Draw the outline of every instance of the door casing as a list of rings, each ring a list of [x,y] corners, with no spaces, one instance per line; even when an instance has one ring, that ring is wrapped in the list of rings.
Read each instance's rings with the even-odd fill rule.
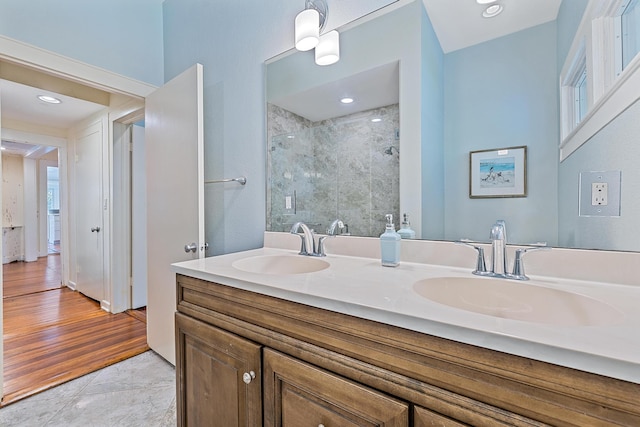
[[[109,119],[112,122],[126,116],[135,110],[139,110],[146,96],[155,90],[155,86],[133,79],[48,51],[5,37],[0,35],[0,61],[23,66],[33,70],[109,92],[116,99],[126,98],[131,101],[119,103],[119,107],[111,108]],[[61,243],[68,241],[68,235],[69,223],[63,221]],[[2,340],[0,340],[0,378],[2,378],[3,370],[3,354]],[[0,331],[3,326],[3,311],[2,304],[0,304]],[[2,296],[2,273],[0,269],[0,299]],[[66,270],[62,274],[68,279],[69,273],[68,265]],[[0,381],[0,395],[2,395],[2,381]],[[0,244],[0,260],[2,256],[2,249]]]

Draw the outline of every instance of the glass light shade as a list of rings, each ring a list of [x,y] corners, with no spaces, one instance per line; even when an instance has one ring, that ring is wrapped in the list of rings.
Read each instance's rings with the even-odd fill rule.
[[[321,36],[320,41],[315,50],[315,61],[317,65],[330,65],[336,63],[340,59],[339,40],[339,31],[333,30]]]
[[[295,19],[295,26],[294,30],[295,34],[295,46],[298,51],[307,51],[313,49],[319,42],[319,12],[313,9],[306,9],[298,14]]]

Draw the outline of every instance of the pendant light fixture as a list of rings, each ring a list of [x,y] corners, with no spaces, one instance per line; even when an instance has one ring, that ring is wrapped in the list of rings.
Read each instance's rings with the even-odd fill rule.
[[[321,36],[319,44],[315,47],[315,60],[316,64],[321,66],[334,64],[340,59],[339,44],[339,31],[333,30]]]
[[[295,46],[298,51],[307,51],[313,49],[319,42],[319,14],[317,10],[313,9],[306,9],[298,14],[295,19]]]
[[[303,51],[307,51],[315,48],[315,60],[317,65],[329,65],[338,61],[340,56],[339,51],[339,33],[335,30],[322,35],[320,33],[326,24],[328,13],[328,6],[325,0],[305,0],[305,9],[296,16],[295,21],[295,46],[297,50]]]

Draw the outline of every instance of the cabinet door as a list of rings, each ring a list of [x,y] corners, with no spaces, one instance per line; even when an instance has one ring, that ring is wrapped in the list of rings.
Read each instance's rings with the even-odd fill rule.
[[[176,313],[176,371],[178,387],[177,410],[178,426],[239,427],[252,427],[261,425],[262,418],[260,346],[252,342],[184,315]]]
[[[364,386],[347,380],[336,375],[266,348],[263,353],[264,371],[264,427],[349,427],[380,426],[393,427],[408,426],[408,405]]]

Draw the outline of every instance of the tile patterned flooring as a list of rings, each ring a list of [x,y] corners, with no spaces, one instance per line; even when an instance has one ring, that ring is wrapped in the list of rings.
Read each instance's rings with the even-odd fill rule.
[[[0,409],[0,426],[45,427],[125,427],[134,426],[163,427],[176,425],[176,401],[175,368],[151,350],[141,354],[30,397]]]

